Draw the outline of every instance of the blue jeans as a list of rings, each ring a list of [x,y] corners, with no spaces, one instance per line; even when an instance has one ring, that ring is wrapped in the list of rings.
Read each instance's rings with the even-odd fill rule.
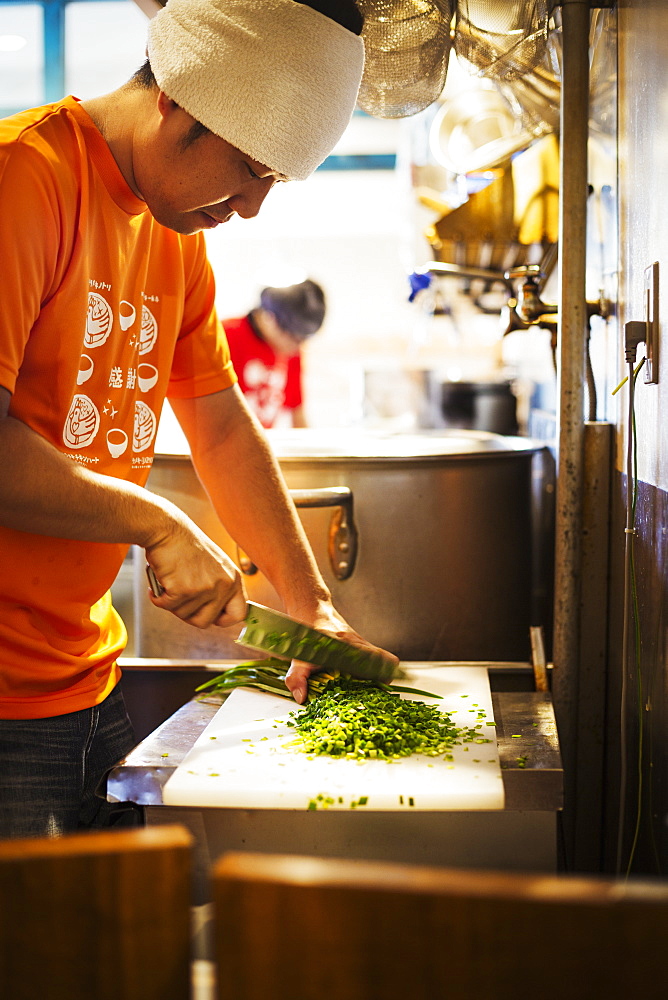
[[[64,833],[113,825],[138,825],[142,813],[130,804],[109,804],[104,797],[104,778],[106,773],[132,749],[136,743],[119,684],[100,706],[43,719],[0,720],[0,838],[39,836],[58,836]]]

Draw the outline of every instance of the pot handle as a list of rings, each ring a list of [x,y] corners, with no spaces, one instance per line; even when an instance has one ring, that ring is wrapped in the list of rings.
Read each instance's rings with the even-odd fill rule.
[[[353,496],[350,487],[326,487],[310,489],[289,489],[292,500],[297,508],[312,508],[335,507],[329,527],[328,549],[331,568],[336,580],[344,580],[350,577],[354,569],[357,555],[358,535],[353,516]],[[237,548],[239,565],[244,574],[251,575],[257,572],[257,568],[248,557]]]

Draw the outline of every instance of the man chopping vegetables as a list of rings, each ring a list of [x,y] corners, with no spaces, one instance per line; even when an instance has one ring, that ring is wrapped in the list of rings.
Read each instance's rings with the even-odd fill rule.
[[[125,627],[112,607],[109,591],[130,544],[140,545],[163,591],[153,603],[199,629],[237,624],[246,614],[245,594],[237,567],[180,509],[143,488],[151,466],[156,427],[164,397],[168,396],[188,439],[194,464],[226,529],[273,583],[289,615],[357,645],[368,646],[335,610],[261,429],[243,401],[214,306],[214,284],[201,233],[235,216],[254,217],[275,182],[306,178],[331,151],[352,115],[363,66],[361,20],[354,4],[315,0],[170,0],[149,25],[148,61],[128,83],[112,93],[80,104],[74,97],[0,121],[0,456],[0,836],[54,835],[113,822],[108,806],[94,791],[107,770],[130,750],[134,741],[122,698],[118,660],[126,640]],[[310,665],[295,661],[286,680],[297,702],[303,702]]]

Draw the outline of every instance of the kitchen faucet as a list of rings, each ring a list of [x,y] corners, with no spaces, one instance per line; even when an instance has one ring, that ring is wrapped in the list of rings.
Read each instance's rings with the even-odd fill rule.
[[[541,289],[547,275],[543,264],[530,264],[512,268],[504,272],[504,278],[508,280],[523,279],[517,290],[517,295],[510,300],[516,315],[508,318],[508,322],[515,324],[514,329],[526,328],[526,326],[536,325],[551,329],[556,325],[557,304],[544,303],[540,296]],[[611,315],[611,303],[601,295],[596,302],[586,301],[588,321],[594,314],[606,319]],[[555,316],[554,320],[544,319],[549,316]],[[512,332],[509,328],[504,333]]]
[[[450,277],[484,281],[483,291],[473,299],[474,305],[485,313],[498,312],[498,309],[491,309],[482,302],[482,297],[494,284],[499,283],[503,284],[509,294],[513,295],[513,287],[511,282],[503,272],[486,268],[439,261],[429,261],[413,272],[409,277],[411,289],[409,301],[413,301],[419,292],[429,287],[433,277]]]
[[[507,273],[485,268],[438,261],[429,261],[414,273],[425,275],[429,274],[441,276],[448,276],[483,280],[489,283],[500,282],[505,284],[512,293],[513,288]]]
[[[540,320],[543,316],[557,313],[558,308],[557,304],[548,304],[543,302],[540,296],[541,285],[546,276],[541,264],[530,264],[508,269],[503,276],[510,281],[519,278],[523,279],[518,288],[515,308],[525,325],[541,325]]]
[[[557,346],[557,321],[558,305],[543,302],[540,293],[547,274],[540,264],[531,264],[512,268],[503,273],[508,281],[522,279],[518,287],[516,297],[511,297],[502,311],[502,335],[504,336],[516,330],[537,326],[548,330],[551,335],[551,349],[555,374],[557,370],[556,352]],[[611,313],[611,303],[602,296],[595,302],[587,301],[587,333],[585,359],[586,367],[585,371],[588,400],[588,420],[596,421],[597,400],[595,383],[589,349],[589,343],[591,331],[591,317],[596,314],[607,320]]]

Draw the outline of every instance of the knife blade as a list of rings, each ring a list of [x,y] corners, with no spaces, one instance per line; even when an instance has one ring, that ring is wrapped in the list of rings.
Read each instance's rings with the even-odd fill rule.
[[[288,660],[296,658],[315,665],[324,670],[339,671],[358,678],[388,683],[396,674],[396,665],[381,653],[355,646],[296,620],[285,614],[253,602],[248,602],[248,609],[241,633],[235,641],[242,646]]]
[[[234,642],[249,649],[268,653],[280,659],[290,660],[296,658],[318,666],[323,670],[338,671],[362,679],[388,683],[398,673],[395,664],[379,652],[358,647],[313,628],[283,613],[249,600],[242,630]],[[164,591],[152,568],[147,564],[146,571],[151,589],[156,597]]]

